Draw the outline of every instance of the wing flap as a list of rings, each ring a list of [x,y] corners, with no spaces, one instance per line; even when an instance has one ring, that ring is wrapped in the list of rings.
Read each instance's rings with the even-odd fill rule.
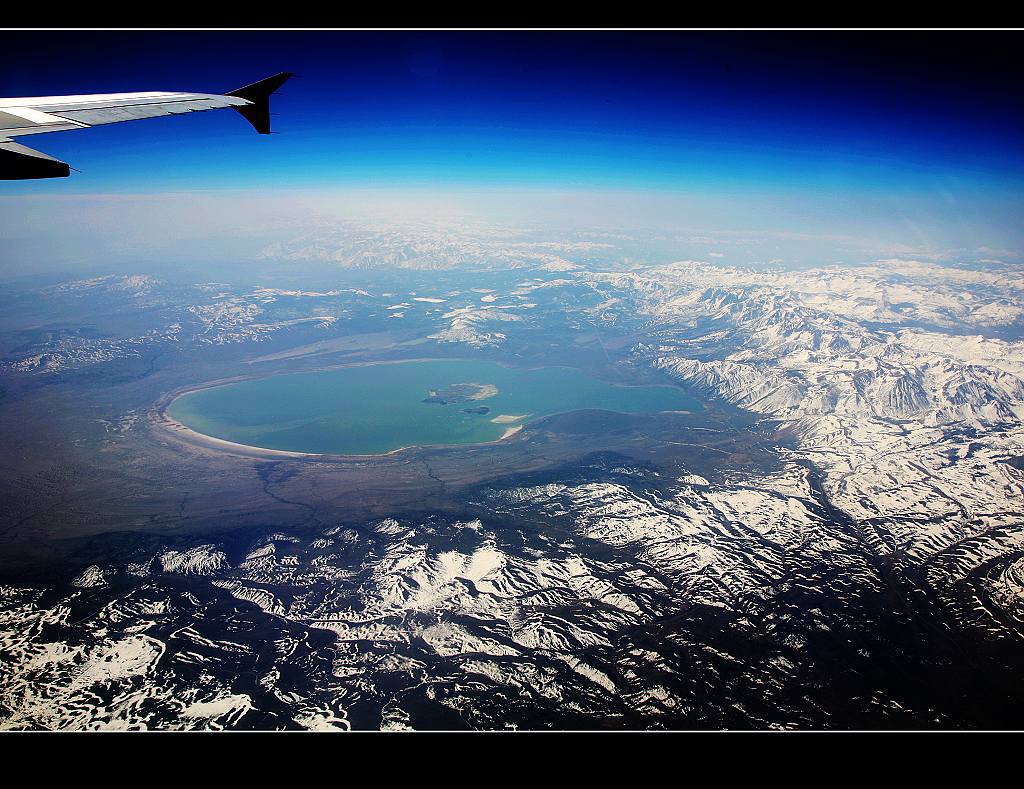
[[[202,94],[164,94],[115,94],[115,99],[100,95],[71,97],[63,103],[56,102],[53,96],[40,100],[25,99],[22,106],[0,105],[0,133],[4,138],[158,117],[231,107],[239,108],[250,104],[247,100],[237,97]]]
[[[224,108],[234,106],[240,102],[228,100],[224,97],[210,96],[171,101],[152,102],[65,110],[50,111],[54,115],[91,126],[157,117],[162,117],[192,112]]]
[[[37,179],[69,176],[70,168],[68,164],[39,151],[32,149],[10,140],[0,140],[0,179],[11,180]]]

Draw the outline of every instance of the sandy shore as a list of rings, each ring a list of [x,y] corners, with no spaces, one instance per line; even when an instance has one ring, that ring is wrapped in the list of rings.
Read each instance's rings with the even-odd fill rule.
[[[168,415],[166,410],[169,405],[161,408],[157,415],[157,423],[160,428],[172,432],[176,437],[184,439],[188,442],[219,451],[241,454],[248,456],[271,457],[315,458],[323,457],[323,455],[265,448],[237,443],[200,433],[179,422]]]
[[[386,458],[409,450],[422,449],[466,449],[498,443],[509,438],[522,431],[523,425],[507,428],[500,437],[491,441],[462,444],[436,445],[411,445],[401,447],[381,453],[360,455],[356,454],[310,453],[274,449],[247,445],[218,438],[197,432],[167,415],[165,411],[158,415],[158,425],[161,429],[172,432],[177,438],[185,439],[188,443],[209,449],[252,457],[287,457],[299,459],[310,459],[369,460]]]

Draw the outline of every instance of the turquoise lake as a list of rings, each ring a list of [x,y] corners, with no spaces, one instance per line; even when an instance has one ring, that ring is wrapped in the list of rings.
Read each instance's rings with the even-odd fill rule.
[[[375,364],[304,373],[284,374],[191,392],[176,399],[167,412],[174,419],[199,433],[250,446],[317,454],[382,454],[402,447],[483,443],[498,440],[508,431],[545,415],[581,409],[600,409],[630,413],[652,413],[662,411],[699,411],[702,405],[677,386],[623,386],[600,381],[571,368],[516,369],[485,361],[422,361]],[[423,401],[436,392],[439,399],[467,391],[481,398],[441,403]],[[486,409],[488,413],[466,413],[471,409]]]

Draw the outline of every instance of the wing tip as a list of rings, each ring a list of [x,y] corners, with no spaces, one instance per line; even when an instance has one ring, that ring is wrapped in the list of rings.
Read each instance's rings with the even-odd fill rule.
[[[245,99],[250,104],[231,107],[244,117],[254,128],[260,134],[271,134],[269,103],[270,96],[278,90],[281,86],[296,74],[289,72],[280,72],[264,79],[229,92],[224,95]]]

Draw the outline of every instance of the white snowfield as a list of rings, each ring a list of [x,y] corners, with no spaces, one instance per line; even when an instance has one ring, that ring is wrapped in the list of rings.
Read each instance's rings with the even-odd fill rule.
[[[1024,341],[988,337],[992,329],[1020,327],[1024,309],[1024,289],[1012,268],[1003,266],[995,272],[889,259],[864,267],[834,267],[788,272],[743,270],[686,261],[637,274],[584,276],[592,286],[638,305],[653,323],[658,341],[637,346],[636,353],[684,382],[775,421],[798,438],[797,456],[810,460],[824,475],[824,489],[831,503],[859,523],[871,523],[869,538],[877,551],[918,563],[945,551],[957,552],[967,538],[1024,525],[1024,475],[1003,461],[1024,454]]]
[[[490,324],[523,320],[520,315],[495,308],[483,308],[470,306],[455,309],[445,313],[442,318],[450,322],[447,328],[428,336],[440,342],[451,343],[462,343],[479,348],[500,346],[508,336],[502,332],[488,330]]]

